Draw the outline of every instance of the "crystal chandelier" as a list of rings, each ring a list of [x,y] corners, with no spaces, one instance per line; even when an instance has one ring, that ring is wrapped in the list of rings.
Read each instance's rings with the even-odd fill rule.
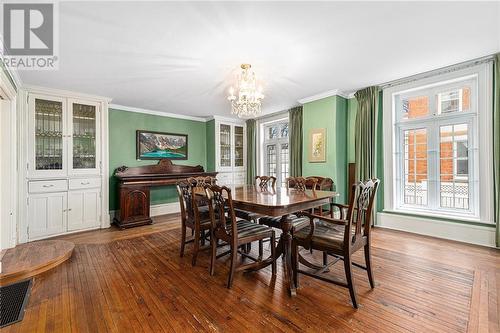
[[[250,70],[251,66],[250,64],[242,64],[241,67],[242,71],[238,77],[237,94],[236,96],[234,87],[230,87],[228,99],[231,103],[231,113],[237,115],[241,118],[246,117],[255,117],[261,113],[261,102],[264,97],[261,86],[257,90],[256,83],[256,77],[254,72]]]

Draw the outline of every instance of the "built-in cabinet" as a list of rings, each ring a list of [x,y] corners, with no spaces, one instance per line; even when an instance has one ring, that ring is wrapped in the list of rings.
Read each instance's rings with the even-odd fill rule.
[[[49,90],[30,89],[22,92],[22,96],[26,98],[26,117],[22,119],[26,136],[26,148],[25,152],[26,172],[23,178],[25,193],[27,207],[25,240],[29,241],[71,232],[109,226],[107,203],[108,192],[107,187],[107,129],[108,99]]]
[[[246,176],[246,125],[242,122],[232,122],[225,120],[215,119],[215,163],[216,167],[218,184],[223,185],[240,185],[245,184]]]

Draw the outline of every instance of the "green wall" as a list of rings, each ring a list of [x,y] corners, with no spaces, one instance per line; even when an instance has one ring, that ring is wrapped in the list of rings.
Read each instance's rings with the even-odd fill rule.
[[[136,160],[136,130],[147,130],[178,133],[188,135],[188,160],[183,160],[175,161],[176,164],[195,165],[201,165],[207,167],[207,160],[206,148],[207,146],[206,123],[197,121],[172,118],[119,110],[113,109],[109,109],[109,148],[110,194],[109,209],[114,210],[118,208],[117,185],[113,173],[116,168],[123,165],[130,167],[157,163],[157,160],[148,160],[142,161]],[[155,188],[151,191],[151,204],[158,204],[177,201],[177,194],[174,186],[167,186]]]
[[[347,159],[348,147],[347,143],[348,117],[348,104],[347,100],[339,96],[334,96],[314,101],[303,105],[303,136],[304,140],[303,159],[303,176],[320,176],[333,178],[340,196],[337,202],[345,202],[347,195]],[[310,130],[319,128],[326,128],[326,162],[309,162]]]

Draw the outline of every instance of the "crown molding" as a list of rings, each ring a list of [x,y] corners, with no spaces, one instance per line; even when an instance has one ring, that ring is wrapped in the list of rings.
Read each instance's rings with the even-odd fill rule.
[[[300,99],[299,98],[298,103],[303,104],[311,102],[329,97],[335,96],[339,96],[344,98],[346,99],[353,98],[354,96],[354,92],[346,92],[339,89],[335,89],[333,90],[325,91],[325,92],[314,95]]]
[[[201,122],[206,122],[210,119],[206,118],[186,115],[177,114],[166,112],[146,109],[115,104],[110,104],[109,107],[111,109],[116,109],[114,110],[133,112],[152,115],[180,119],[189,120]]]
[[[107,97],[103,96],[89,94],[72,91],[61,89],[51,88],[33,85],[24,85],[20,88],[30,93],[37,93],[53,95],[57,95],[63,97],[75,97],[82,98],[99,101],[103,101],[109,103],[111,102],[112,98]]]
[[[214,115],[207,118],[206,117],[206,121],[210,121],[212,120],[219,121],[223,121],[235,123],[241,123],[241,124],[245,123],[246,119],[236,118],[222,116],[216,115]]]

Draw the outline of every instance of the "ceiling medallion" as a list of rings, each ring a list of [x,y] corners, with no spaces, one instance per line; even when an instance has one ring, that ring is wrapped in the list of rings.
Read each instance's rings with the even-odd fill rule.
[[[257,82],[255,73],[250,70],[251,66],[250,64],[242,64],[241,67],[242,70],[238,78],[236,90],[236,96],[234,87],[230,87],[228,99],[231,103],[231,113],[237,115],[241,118],[248,117],[257,117],[261,112],[261,102],[264,97],[261,86],[257,90]]]

